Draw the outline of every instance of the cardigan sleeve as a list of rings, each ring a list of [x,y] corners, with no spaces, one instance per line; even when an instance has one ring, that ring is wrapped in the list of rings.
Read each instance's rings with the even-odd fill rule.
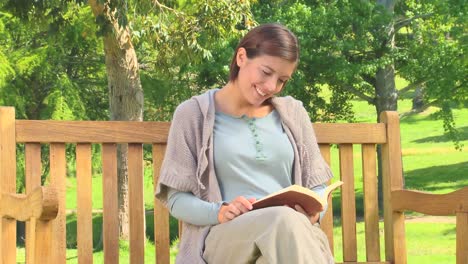
[[[321,155],[316,136],[309,116],[301,101],[296,101],[300,104],[297,108],[297,118],[301,127],[301,136],[302,142],[299,143],[299,148],[301,149],[303,161],[302,162],[302,166],[308,167],[301,170],[306,175],[302,175],[304,185],[309,188],[312,188],[318,185],[325,183],[333,177],[333,175],[328,165]]]
[[[198,164],[197,157],[197,150],[200,146],[202,129],[202,115],[195,100],[190,99],[178,106],[174,114],[169,132],[166,150],[163,162],[161,167],[159,180],[157,184],[156,192],[156,196],[163,204],[167,206],[168,194],[168,187],[172,188],[179,191],[197,194],[199,186],[196,177],[196,173]]]

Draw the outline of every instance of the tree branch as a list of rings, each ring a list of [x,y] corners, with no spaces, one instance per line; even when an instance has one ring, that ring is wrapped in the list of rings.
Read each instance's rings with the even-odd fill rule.
[[[158,0],[153,0],[153,3],[161,9],[166,9],[171,11],[177,13],[177,10],[176,10],[165,5],[160,3]]]
[[[426,18],[431,16],[435,13],[428,13],[426,14],[422,14],[414,16],[410,18],[406,18],[395,22],[394,25],[394,32],[396,32],[398,31],[402,28],[408,25],[414,20],[420,18]]]
[[[421,82],[412,83],[401,89],[397,91],[398,96],[399,95],[404,93],[418,86],[426,84],[425,83],[425,81],[419,81]]]
[[[344,89],[349,91],[350,92],[363,100],[364,100],[371,104],[375,104],[375,99],[373,97],[369,96],[355,88],[349,85],[348,86],[344,86]]]

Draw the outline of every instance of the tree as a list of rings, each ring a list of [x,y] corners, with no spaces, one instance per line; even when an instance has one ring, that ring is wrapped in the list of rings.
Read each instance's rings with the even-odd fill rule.
[[[203,47],[203,42],[210,39],[209,35],[220,36],[224,30],[230,30],[233,26],[241,22],[242,16],[238,14],[234,15],[225,12],[217,13],[223,8],[232,9],[248,7],[248,1],[243,4],[234,4],[229,1],[168,1],[172,6],[166,6],[157,1],[143,3],[138,3],[133,11],[139,15],[133,18],[137,21],[143,21],[148,24],[138,31],[142,37],[145,30],[151,33],[143,35],[152,38],[160,45],[156,50],[157,62],[162,65],[169,65],[168,60],[179,56],[179,62],[184,59],[198,58],[200,51],[203,57],[210,57],[209,50]],[[98,23],[100,24],[103,37],[107,71],[111,120],[126,120],[141,121],[143,117],[143,91],[140,80],[139,65],[132,39],[132,35],[128,18],[128,1],[105,1],[101,4],[95,0],[90,0],[89,3]],[[128,239],[128,184],[127,159],[128,151],[126,145],[119,145],[118,150],[118,181],[119,191],[118,195],[119,207],[120,233],[122,238]],[[158,17],[146,12],[146,10],[159,10]],[[208,33],[202,34],[203,30]]]
[[[438,106],[440,110],[439,118],[443,119],[446,131],[456,135],[450,108],[466,104],[466,78],[467,74],[466,59],[463,55],[466,50],[466,35],[467,7],[459,1],[399,1],[389,0],[367,1],[265,1],[261,0],[253,7],[254,17],[261,22],[279,21],[287,25],[297,34],[301,44],[301,63],[293,81],[289,85],[287,92],[296,96],[307,102],[306,106],[314,120],[353,119],[353,115],[350,100],[356,97],[375,106],[377,115],[383,110],[397,110],[397,100],[402,93],[424,85],[426,104]],[[411,83],[400,91],[395,90],[394,75],[402,76]],[[329,95],[323,96],[324,88],[329,91]]]
[[[17,106],[21,113],[36,113],[35,115],[25,114],[24,118],[51,118],[53,111],[45,111],[47,103],[55,102],[59,105],[62,113],[68,112],[73,116],[61,116],[66,119],[87,118],[82,109],[96,109],[92,113],[96,116],[100,113],[109,113],[111,120],[142,120],[143,106],[143,90],[140,77],[140,66],[137,59],[137,52],[146,59],[143,66],[146,83],[153,86],[148,88],[154,97],[168,96],[157,102],[174,102],[183,98],[175,95],[188,94],[199,88],[193,87],[193,66],[211,57],[210,49],[214,40],[226,38],[232,35],[237,27],[245,28],[245,24],[249,23],[249,1],[240,2],[207,0],[203,1],[165,1],[164,4],[158,1],[88,1],[89,6],[94,14],[96,23],[86,22],[93,30],[70,30],[70,9],[79,12],[86,20],[90,17],[82,12],[89,12],[83,1],[14,1],[6,0],[1,3],[3,9],[10,11],[18,20],[17,26],[22,27],[22,23],[32,25],[34,30],[28,36],[24,30],[19,31],[23,40],[16,44],[34,43],[24,49],[32,56],[18,56],[19,61],[27,59],[36,63],[21,63],[26,66],[24,71],[17,69],[21,74],[9,87],[17,93],[10,93],[11,104]],[[91,67],[85,54],[101,54],[104,49],[107,78],[107,87],[109,110],[103,110],[102,104],[95,108],[89,107],[64,111],[63,102],[68,102],[69,98],[82,98],[81,103],[91,102],[96,96],[87,96],[83,89],[73,96],[69,93],[74,93],[103,73],[102,68]],[[125,145],[119,152],[120,205],[122,221],[121,226],[126,227],[127,208],[124,203],[127,191]],[[35,92],[42,91],[32,105],[37,106],[33,112],[20,106],[27,106],[17,101],[24,99],[23,94],[34,92],[30,87],[35,87]],[[153,87],[154,83],[164,83],[167,88],[174,76],[178,76],[180,88],[159,92],[159,87]],[[95,39],[96,27],[103,42],[88,42],[84,36]],[[98,81],[89,86],[89,91],[97,91],[96,87],[103,88]],[[83,59],[83,67],[75,65],[71,58]],[[148,109],[155,109],[155,104],[150,101]],[[23,80],[31,80],[32,86],[27,83],[23,84]],[[15,47],[11,49],[19,53],[20,47]],[[127,237],[127,232],[121,229],[123,237]],[[19,87],[25,87],[24,91],[18,92]],[[57,85],[55,80],[61,80],[62,84]],[[79,40],[71,44],[67,40]],[[69,35],[60,33],[69,31]],[[135,50],[135,42],[139,51]],[[100,59],[92,59],[95,63]]]

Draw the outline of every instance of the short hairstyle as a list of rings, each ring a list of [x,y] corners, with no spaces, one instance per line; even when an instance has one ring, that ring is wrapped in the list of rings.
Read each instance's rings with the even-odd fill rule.
[[[239,68],[237,64],[237,54],[239,49],[243,47],[246,51],[249,60],[262,55],[267,55],[281,58],[293,62],[297,62],[299,59],[299,47],[297,37],[286,27],[280,24],[274,23],[264,24],[256,27],[251,30],[242,38],[237,47],[230,65],[230,81],[236,80],[239,72]]]

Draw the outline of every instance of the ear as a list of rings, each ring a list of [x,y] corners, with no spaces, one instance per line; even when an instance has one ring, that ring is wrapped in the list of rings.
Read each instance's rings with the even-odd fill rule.
[[[242,48],[239,48],[237,52],[236,57],[237,66],[240,67],[246,63],[247,59],[247,54],[245,48],[241,47]]]

